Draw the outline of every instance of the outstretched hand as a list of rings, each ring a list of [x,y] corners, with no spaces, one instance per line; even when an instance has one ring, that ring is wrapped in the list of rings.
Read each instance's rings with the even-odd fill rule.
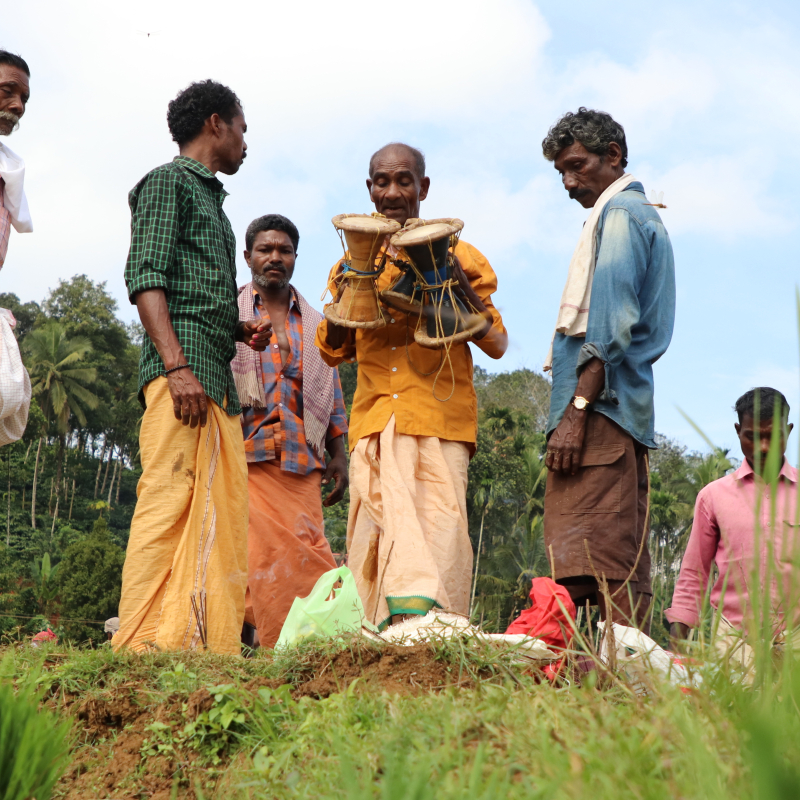
[[[256,351],[265,351],[272,334],[272,326],[270,322],[263,320],[251,320],[243,323],[241,331],[242,338],[242,342]]]

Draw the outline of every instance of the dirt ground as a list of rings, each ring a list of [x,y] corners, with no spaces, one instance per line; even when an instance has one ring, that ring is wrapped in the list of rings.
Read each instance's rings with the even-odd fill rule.
[[[142,747],[150,733],[146,727],[157,721],[178,729],[214,704],[208,689],[201,689],[188,696],[175,695],[164,701],[162,696],[155,700],[146,686],[134,684],[89,698],[66,695],[51,699],[50,704],[77,716],[79,740],[86,744],[77,748],[74,760],[59,784],[55,796],[69,800],[98,800],[102,798],[148,798],[152,800],[168,800],[172,794],[176,773],[179,777],[178,798],[192,800],[196,797],[193,785],[196,778],[202,778],[205,797],[214,797],[214,779],[224,772],[225,763],[212,770],[204,767],[194,751],[142,757]],[[257,678],[241,686],[245,694],[255,697],[260,687],[276,688],[285,682],[293,684],[292,697],[323,698],[346,689],[357,677],[362,679],[360,690],[408,695],[441,690],[450,684],[470,688],[474,682],[465,675],[459,680],[458,668],[436,658],[432,650],[424,644],[407,647],[388,646],[381,649],[361,648],[339,652],[331,658],[322,653],[313,653],[288,681]]]

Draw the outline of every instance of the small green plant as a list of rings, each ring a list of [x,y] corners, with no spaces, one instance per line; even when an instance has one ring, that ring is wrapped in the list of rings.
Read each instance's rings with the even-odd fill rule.
[[[159,675],[159,685],[162,690],[171,693],[188,693],[197,688],[197,674],[190,670],[188,670],[183,662],[179,662],[172,670],[166,670]]]
[[[35,696],[15,695],[11,684],[0,685],[0,800],[46,800],[51,796],[53,788],[67,765],[71,746],[71,724],[67,722],[57,723],[55,715],[39,710]]]
[[[215,766],[219,765],[245,730],[246,715],[238,689],[233,683],[210,688],[213,702],[210,708],[199,713],[196,719],[189,721],[181,728],[176,728],[168,724],[156,721],[146,727],[149,735],[142,744],[141,753],[143,757],[174,754],[183,749],[190,748],[198,752],[205,763]],[[183,671],[177,674],[182,676],[187,674]],[[182,710],[188,710],[185,703]]]

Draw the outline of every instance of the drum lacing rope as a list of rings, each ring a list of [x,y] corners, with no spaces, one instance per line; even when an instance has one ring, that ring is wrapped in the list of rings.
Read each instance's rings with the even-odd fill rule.
[[[385,322],[385,316],[381,306],[380,297],[377,287],[377,279],[385,270],[385,264],[387,256],[386,250],[376,270],[368,271],[354,269],[347,257],[347,251],[342,231],[337,229],[338,234],[343,248],[344,257],[340,263],[343,267],[343,271],[330,277],[321,297],[322,302],[329,291],[335,303],[339,287],[346,276],[349,281],[364,281],[371,280],[380,316]],[[354,286],[351,295],[347,313],[351,311],[354,300],[359,290]]]

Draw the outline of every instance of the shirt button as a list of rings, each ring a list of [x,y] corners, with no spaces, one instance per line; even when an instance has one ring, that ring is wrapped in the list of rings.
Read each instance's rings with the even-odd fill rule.
[[[393,394],[393,399],[398,399],[398,395],[397,394]]]
[[[283,407],[283,403],[281,402],[279,402],[278,405],[279,407]]]
[[[273,344],[273,348],[278,349],[279,345],[277,344]]]
[[[394,372],[398,371],[397,370],[397,367],[393,367],[392,370]]]
[[[393,346],[392,348],[391,346],[391,350],[394,351],[396,350],[396,347]]]
[[[356,359],[355,358],[351,358],[350,361],[352,363],[356,361]]]
[[[395,323],[395,319],[393,318],[391,318],[390,321],[391,323]]]

